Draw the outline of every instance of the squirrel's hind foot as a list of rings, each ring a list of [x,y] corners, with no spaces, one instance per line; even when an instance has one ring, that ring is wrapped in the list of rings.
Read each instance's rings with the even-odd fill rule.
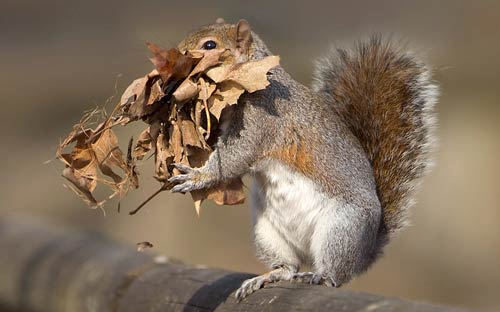
[[[249,295],[268,284],[281,281],[291,281],[298,270],[297,268],[292,268],[287,266],[283,266],[264,274],[244,281],[240,287],[236,292],[235,296],[238,302],[242,300]]]
[[[296,272],[298,273],[294,273],[291,280],[295,282],[310,284],[317,285],[324,285],[330,287],[336,287],[340,286],[336,284],[331,278],[325,277],[322,275],[317,273],[311,272]]]
[[[282,281],[286,281],[309,284],[316,285],[324,285],[330,287],[338,287],[340,286],[331,279],[320,274],[312,272],[299,272],[295,269],[287,267],[280,267],[263,275],[261,275],[244,281],[236,293],[235,296],[238,302],[268,284]]]
[[[297,272],[298,268],[283,266],[264,274],[244,281],[240,287],[236,292],[235,296],[238,302],[268,284],[282,281],[286,281],[318,285],[323,285],[331,287],[338,287],[339,285],[333,281],[333,279],[317,273],[311,272]]]

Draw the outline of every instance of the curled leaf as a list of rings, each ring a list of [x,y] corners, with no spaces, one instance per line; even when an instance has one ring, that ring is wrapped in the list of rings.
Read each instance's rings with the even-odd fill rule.
[[[95,173],[91,173],[83,171],[78,171],[70,167],[66,167],[63,171],[62,176],[71,182],[74,187],[70,187],[75,193],[87,203],[91,207],[95,207],[99,205],[97,201],[92,194],[92,192],[96,185],[94,175],[95,177]]]
[[[197,84],[192,81],[188,78],[186,78],[176,90],[173,94],[173,96],[178,103],[183,103],[191,99],[197,95],[199,91],[198,88]]]
[[[152,149],[152,138],[150,134],[150,129],[149,127],[143,131],[139,136],[135,147],[133,151],[133,157],[139,160],[142,160],[147,153]]]
[[[188,76],[198,59],[196,59],[181,53],[178,49],[174,48],[167,50],[163,49],[152,43],[146,42],[146,44],[153,54],[152,62],[155,66],[162,79],[164,84],[169,84],[173,79],[174,81],[182,79]]]
[[[180,124],[180,127],[183,145],[186,146],[202,147],[203,146],[201,142],[194,124],[191,120],[182,120]]]

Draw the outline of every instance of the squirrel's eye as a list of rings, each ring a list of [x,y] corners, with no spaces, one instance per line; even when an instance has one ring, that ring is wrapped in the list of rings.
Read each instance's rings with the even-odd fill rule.
[[[216,42],[212,40],[209,40],[204,43],[202,47],[204,48],[202,49],[208,50],[215,49],[217,46]]]

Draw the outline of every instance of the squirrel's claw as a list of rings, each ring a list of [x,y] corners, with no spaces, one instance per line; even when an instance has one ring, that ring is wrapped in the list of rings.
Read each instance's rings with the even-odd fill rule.
[[[191,175],[189,174],[179,174],[181,175],[174,176],[168,179],[168,182],[176,184],[182,183],[187,181],[191,179]]]
[[[235,296],[236,300],[239,302],[254,292],[268,284],[277,282],[282,281],[290,281],[298,269],[293,266],[289,266],[283,265],[267,273],[247,280],[243,282],[240,288],[236,291]]]
[[[339,287],[332,279],[313,272],[299,272],[292,275],[292,281],[301,283],[317,285],[324,285],[330,287]]]
[[[201,168],[192,168],[183,164],[177,163],[172,165],[182,173],[182,174],[169,178],[168,182],[176,184],[170,191],[174,193],[180,192],[184,193],[193,191],[198,189],[202,189],[207,187],[211,185],[212,181],[207,174],[203,173]]]
[[[237,302],[239,302],[249,295],[263,287],[265,284],[273,282],[272,281],[268,275],[261,275],[245,281],[237,291],[235,294],[235,299],[236,297]]]
[[[268,284],[283,281],[287,281],[310,284],[317,285],[325,285],[331,287],[336,287],[340,286],[334,282],[332,278],[313,272],[296,272],[296,268],[284,266],[276,269],[266,274],[249,279],[244,282],[235,294],[235,299],[239,302],[251,294]]]
[[[176,163],[172,164],[176,169],[183,173],[189,173],[194,171],[196,169],[194,169],[187,165],[180,163]]]
[[[168,182],[176,184],[170,191],[175,193],[180,192],[185,193],[197,189],[194,182],[195,180],[196,173],[198,169],[194,169],[186,165],[180,163],[176,163],[172,165],[183,174],[176,175],[168,179]]]
[[[171,192],[176,193],[180,192],[183,193],[189,192],[194,190],[198,189],[195,184],[191,181],[186,181],[185,183],[179,184],[175,186],[171,189]]]

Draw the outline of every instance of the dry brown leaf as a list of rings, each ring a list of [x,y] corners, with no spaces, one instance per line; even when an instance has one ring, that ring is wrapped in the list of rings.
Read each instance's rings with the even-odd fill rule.
[[[197,130],[196,131],[195,125],[192,121],[188,120],[181,120],[180,127],[182,138],[183,146],[188,146],[199,147],[201,148],[203,146],[200,141]]]
[[[96,185],[96,180],[93,178],[89,178],[89,176],[96,175],[96,172],[82,171],[78,171],[70,167],[66,167],[63,171],[62,176],[74,185],[69,187],[91,207],[99,206],[97,201],[92,194],[92,192]],[[92,169],[96,168],[92,166],[86,169],[94,170]]]
[[[191,99],[196,96],[199,92],[198,87],[198,85],[192,81],[190,80],[192,79],[186,78],[176,90],[173,94],[174,99],[179,103],[183,103]]]
[[[174,162],[178,163],[182,161],[183,151],[182,138],[182,134],[179,126],[176,122],[172,124],[172,127],[170,127],[171,132],[170,137],[170,144],[172,151],[174,155]]]
[[[203,135],[206,131],[205,130],[202,126],[202,113],[204,109],[203,105],[203,101],[199,99],[197,99],[196,103],[193,109],[194,116],[193,120],[199,132],[199,133]]]
[[[214,201],[217,205],[235,205],[244,203],[245,199],[245,195],[243,191],[243,184],[241,179],[235,179],[228,182],[212,188],[206,189],[198,190],[191,192],[196,212],[199,217],[200,213],[201,207],[202,202],[206,199],[210,199]]]
[[[168,142],[168,138],[162,133],[160,133],[157,138],[156,143],[155,159],[156,167],[155,171],[156,177],[159,181],[166,181],[170,177],[169,170],[168,171],[170,165],[174,160],[174,153],[170,147]]]
[[[231,81],[225,81],[221,83],[220,83],[217,90],[215,94],[222,96],[222,97],[227,104],[228,105],[232,105],[236,104],[239,98],[244,92],[245,91],[243,87],[241,87],[238,83]]]
[[[216,117],[218,121],[219,120],[223,109],[228,106],[236,104],[239,97],[243,94],[245,90],[238,83],[231,81],[224,81],[218,85],[218,89],[214,93],[209,99],[208,104],[210,108],[210,113]]]
[[[138,160],[142,160],[147,153],[152,149],[152,138],[150,134],[150,127],[149,127],[143,131],[139,136],[137,140],[136,145],[133,151],[132,156]]]
[[[212,153],[212,149],[210,147],[204,148],[195,147],[191,146],[187,146],[186,149],[186,153],[188,156],[188,163],[191,167],[195,168],[202,167],[208,159],[211,153]]]
[[[279,65],[279,56],[270,56],[258,61],[243,63],[233,69],[229,75],[228,80],[232,80],[240,84],[247,91],[251,93],[261,89],[265,89],[270,83],[267,78],[267,73],[273,68]]]
[[[182,54],[178,49],[174,48],[167,50],[163,49],[152,43],[147,42],[146,44],[153,54],[152,62],[155,66],[165,85],[172,81],[178,81],[187,77],[198,60],[189,56]]]
[[[195,211],[198,217],[200,216],[201,207],[202,201],[202,199],[196,199],[193,197],[194,204],[195,208]]]
[[[120,101],[120,105],[124,105],[131,101],[135,101],[138,97],[142,95],[148,83],[152,84],[151,80],[152,81],[157,81],[157,78],[159,78],[159,74],[157,70],[153,70],[145,76],[137,79],[132,82],[126,89],[122,95]],[[159,91],[154,91],[157,92]]]
[[[219,120],[223,109],[227,107],[228,106],[223,97],[219,95],[214,95],[209,99],[208,104],[210,108],[210,113],[218,120]]]
[[[219,66],[212,68],[211,68],[205,73],[207,77],[208,77],[213,81],[216,83],[219,83],[226,80],[234,65],[230,64],[225,64],[220,66]]]
[[[118,194],[125,194],[129,187],[138,187],[137,175],[133,161],[127,162],[123,159],[123,155],[117,144],[117,139],[110,127],[110,119],[108,119],[97,126],[95,130],[87,129],[90,123],[91,117],[96,115],[97,111],[95,110],[82,119],[73,129],[68,136],[60,145],[57,151],[57,156],[66,164],[66,168],[63,172],[63,176],[72,183],[67,186],[78,195],[91,207],[101,206],[106,200],[97,201],[92,193],[95,189],[98,183],[101,182],[111,188],[113,192],[107,199],[111,198]],[[74,142],[74,145],[70,153],[62,153],[64,149]],[[113,167],[118,168],[123,173],[123,177],[117,174],[113,171]],[[110,177],[113,180],[108,180],[100,177],[98,175]]]
[[[78,132],[77,127],[74,128],[74,129],[63,142],[58,149],[58,157],[66,163],[66,168],[63,172],[63,176],[75,185],[77,189],[87,196],[93,203],[97,203],[97,201],[87,194],[92,192],[97,185],[97,163],[95,156],[90,147],[86,142],[87,138],[92,134],[92,131],[88,129]],[[63,152],[61,151],[71,143],[76,143],[70,154],[61,153]]]
[[[188,76],[191,77],[197,74],[204,72],[209,68],[218,65],[220,56],[227,50],[225,49],[214,49],[210,50],[196,50],[190,51],[191,54],[201,56],[201,59]]]
[[[241,85],[245,90],[251,93],[266,88],[269,84],[267,77],[269,70],[279,65],[279,56],[268,56],[263,59],[255,61],[251,61],[243,63],[239,63],[232,65],[223,65],[209,69],[206,73],[207,76],[217,83],[228,80],[234,81]]]
[[[135,79],[126,89],[122,95],[120,101],[121,105],[126,105],[137,99],[144,91],[148,77],[142,77],[141,78]]]
[[[165,95],[162,89],[160,81],[155,78],[157,77],[152,77],[148,79],[146,83],[146,87],[144,95],[143,104],[147,106],[152,105],[162,97]]]
[[[217,85],[213,83],[206,82],[203,78],[200,77],[199,82],[199,86],[200,84],[199,90],[198,99],[203,100],[208,100],[216,90],[217,89]]]
[[[123,157],[123,153],[121,151],[118,146],[118,140],[112,129],[108,129],[103,131],[96,141],[97,142],[92,143],[91,147],[96,157],[97,162],[100,169],[103,174],[112,178],[115,183],[119,183],[123,181],[123,178],[121,177],[112,170],[113,166],[117,167],[127,173],[129,169]]]
[[[137,189],[139,186],[139,173],[138,173],[135,161],[136,160],[132,155],[133,137],[130,138],[127,150],[127,158],[126,162],[127,168],[128,182],[130,183],[130,187]],[[120,202],[118,202],[118,213],[120,206]]]
[[[201,88],[200,93],[202,94],[201,99],[203,103],[203,107],[205,112],[206,122],[206,130],[204,131],[204,135],[202,141],[204,141],[203,139],[207,140],[210,138],[211,132],[211,118],[207,101],[207,99],[209,96],[209,84],[205,82],[205,80],[201,77],[199,78],[200,90]]]
[[[150,128],[149,126],[150,132],[150,137],[151,137],[153,142],[157,142],[156,141],[160,132],[162,128],[162,125],[160,121],[158,120],[154,120],[154,121],[150,123]]]
[[[210,191],[207,197],[208,199],[212,199],[216,204],[221,205],[235,205],[244,203],[245,199],[244,193],[242,189],[243,185],[241,179],[234,179]]]
[[[153,70],[146,76],[135,80],[128,86],[121,98],[120,105],[124,115],[132,120],[136,120],[154,112],[158,108],[154,107],[149,107],[164,95],[162,89],[158,80],[160,77],[157,70]]]
[[[145,251],[145,250],[153,247],[153,244],[147,241],[143,241],[145,242],[140,242],[136,244],[138,253],[139,252],[141,252]]]

